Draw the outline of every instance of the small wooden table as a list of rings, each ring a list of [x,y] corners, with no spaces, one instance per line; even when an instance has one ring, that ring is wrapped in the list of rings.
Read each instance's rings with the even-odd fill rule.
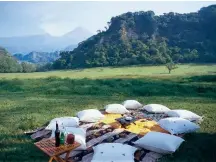
[[[50,156],[50,158],[49,162],[53,162],[51,161],[56,160],[58,162],[67,162],[70,152],[76,148],[80,146],[80,144],[76,142],[72,143],[74,144],[62,145],[58,146],[60,147],[55,147],[55,138],[51,138],[49,139],[45,139],[35,143],[36,147],[37,147],[49,156]],[[60,155],[64,154],[65,153],[66,153],[66,157],[65,160],[60,157]]]

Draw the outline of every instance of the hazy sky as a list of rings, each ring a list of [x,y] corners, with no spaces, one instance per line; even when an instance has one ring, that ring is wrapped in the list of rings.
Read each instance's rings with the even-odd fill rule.
[[[158,2],[152,1],[154,2],[0,2],[0,37],[18,36],[39,34],[48,33],[55,36],[59,36],[64,34],[72,30],[77,27],[83,27],[94,33],[99,29],[104,29],[104,27],[111,18],[112,17],[130,11],[141,11],[153,10],[157,15],[160,14],[166,13],[171,11],[181,13],[185,13],[198,11],[202,7],[207,6],[212,4],[216,4],[216,2],[162,2]]]

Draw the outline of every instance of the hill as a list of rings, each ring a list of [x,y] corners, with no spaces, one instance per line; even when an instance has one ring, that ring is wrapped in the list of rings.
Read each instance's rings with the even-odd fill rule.
[[[22,71],[22,67],[21,66],[16,59],[9,54],[4,48],[0,47],[0,73],[16,72],[20,72]]]
[[[104,66],[118,66],[138,64],[163,64],[172,61],[181,63],[198,62],[216,62],[216,19],[216,5],[202,8],[197,12],[185,14],[180,14],[171,12],[158,16],[152,11],[143,12],[143,11],[133,13],[129,12],[113,18],[108,23],[109,27],[104,31],[98,31],[98,34],[80,43],[77,48],[70,52],[62,52],[61,57],[54,64],[54,68],[59,69],[78,68]]]
[[[14,57],[18,59],[18,60],[22,62],[24,61],[32,63],[38,63],[36,64],[47,63],[52,62],[58,59],[59,57],[59,53],[61,53],[57,51],[55,52],[40,52],[32,51],[34,52],[30,52],[30,53],[25,55],[21,54],[15,54]]]
[[[86,29],[79,27],[68,33],[62,36],[56,37],[50,35],[46,33],[45,34],[37,35],[24,36],[16,37],[0,37],[0,44],[5,48],[12,54],[18,53],[27,54],[33,51],[44,52],[51,52],[59,50],[64,50],[67,46],[71,45],[71,47],[75,46],[80,42],[86,39],[92,35],[93,34]]]

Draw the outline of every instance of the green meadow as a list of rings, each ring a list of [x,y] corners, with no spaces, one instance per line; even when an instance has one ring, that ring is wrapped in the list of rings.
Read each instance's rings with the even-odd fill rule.
[[[102,109],[106,104],[113,103],[120,103],[127,99],[135,99],[144,104],[155,103],[163,104],[172,109],[185,109],[190,110],[204,117],[204,121],[202,122],[200,131],[185,135],[185,141],[177,152],[161,159],[161,161],[188,162],[195,162],[199,161],[212,162],[216,161],[215,146],[216,148],[216,64],[203,65],[186,64],[184,65],[178,65],[178,69],[173,70],[171,74],[168,74],[168,70],[163,66],[141,66],[114,68],[97,68],[46,72],[28,73],[14,73],[0,74],[0,161],[9,162],[18,162],[16,161],[28,162],[33,161],[44,162],[48,162],[48,157],[35,147],[32,140],[28,136],[24,135],[24,132],[41,126],[53,118],[63,116],[73,116],[79,111],[84,109],[93,108]]]
[[[181,65],[178,65],[178,69],[176,69],[171,73],[173,74],[168,74],[168,71],[165,66],[141,66],[119,67],[93,68],[85,69],[73,70],[51,71],[47,72],[25,73],[4,73],[0,74],[0,78],[12,79],[17,78],[22,79],[45,78],[55,76],[53,77],[68,78],[78,79],[85,78],[95,79],[108,78],[120,78],[124,77],[129,78],[149,77],[163,77],[193,75],[203,75],[214,74],[216,68],[216,64],[205,64],[201,65],[191,64],[185,64]]]

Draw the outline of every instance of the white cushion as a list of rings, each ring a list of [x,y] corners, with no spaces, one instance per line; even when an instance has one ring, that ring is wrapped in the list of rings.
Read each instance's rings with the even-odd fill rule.
[[[123,102],[122,105],[125,106],[126,109],[138,109],[142,107],[143,105],[137,101],[135,100],[127,100]]]
[[[198,121],[202,119],[202,117],[190,111],[186,110],[169,110],[171,111],[167,111],[166,114],[171,117],[178,117],[186,119],[192,121]]]
[[[146,105],[142,108],[145,110],[152,113],[164,113],[170,110],[170,109],[163,105],[159,104],[150,104]]]
[[[96,122],[104,118],[105,117],[99,110],[95,109],[86,109],[88,110],[79,111],[77,114],[78,117],[80,121],[85,122]]]
[[[129,112],[123,105],[119,104],[110,104],[105,106],[105,111],[108,113],[120,114],[124,114]]]
[[[134,162],[134,153],[138,149],[132,146],[120,143],[102,143],[104,144],[100,144],[94,147],[93,146],[94,152],[93,158],[91,162],[126,162]]]
[[[65,127],[65,128],[61,130],[64,131],[65,135],[65,139],[67,135],[67,134],[72,133],[75,137],[75,141],[81,144],[82,145],[75,149],[76,150],[86,150],[86,130],[82,128],[69,127]],[[55,129],[54,131],[53,129],[52,134],[50,138],[56,137],[55,136]]]
[[[133,143],[136,145],[142,148],[155,152],[159,153],[166,154],[174,153],[179,147],[184,140],[182,138],[172,135],[164,133],[158,132],[148,132],[146,135],[135,142]]]
[[[79,119],[76,117],[59,117],[61,118],[56,118],[51,120],[49,124],[45,129],[50,130],[55,130],[56,128],[56,121],[58,124],[60,129],[63,127],[61,126],[68,127],[78,127],[79,125]]]
[[[166,118],[159,120],[158,124],[161,125],[159,126],[166,130],[172,134],[176,134],[189,133],[197,131],[200,127],[194,123],[190,122],[191,121],[182,118],[174,117],[168,117],[170,118]]]

